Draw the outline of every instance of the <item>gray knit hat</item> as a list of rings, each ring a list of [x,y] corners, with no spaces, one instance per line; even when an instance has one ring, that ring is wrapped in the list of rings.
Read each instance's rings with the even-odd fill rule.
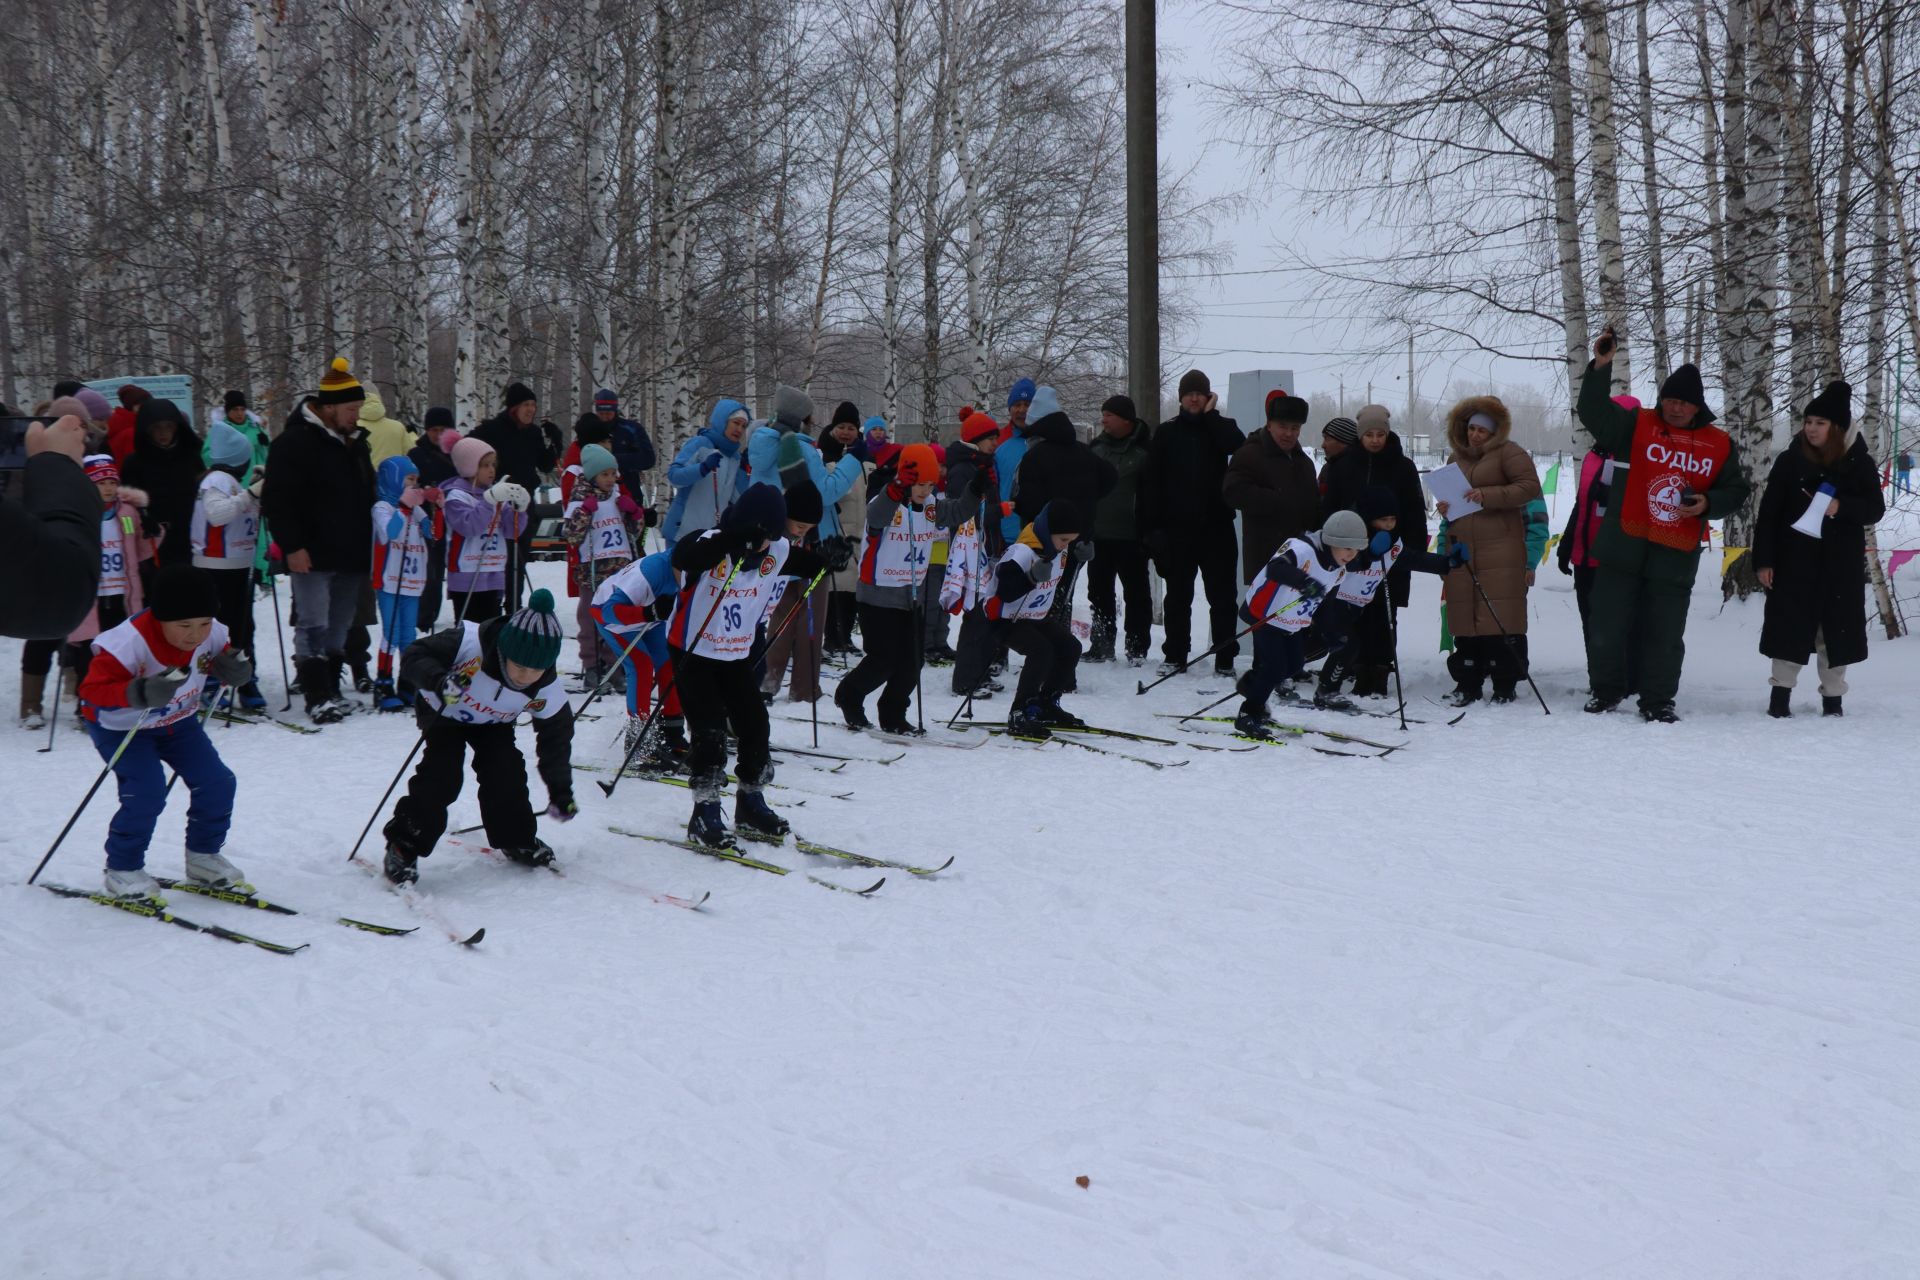
[[[1369,533],[1366,523],[1356,511],[1342,510],[1336,512],[1327,519],[1321,531],[1321,542],[1326,547],[1359,550],[1368,547]]]
[[[1345,417],[1336,417],[1326,423],[1322,431],[1323,436],[1348,445],[1357,444],[1359,436],[1359,430],[1355,420]]]

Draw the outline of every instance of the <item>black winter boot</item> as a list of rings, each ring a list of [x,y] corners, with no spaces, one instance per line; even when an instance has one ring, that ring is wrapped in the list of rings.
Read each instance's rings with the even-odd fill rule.
[[[1015,711],[1008,717],[1008,732],[1012,737],[1043,742],[1051,737],[1051,731],[1042,718],[1040,705],[1036,703]]]
[[[1844,715],[1841,696],[1822,696],[1822,716],[1839,717]]]
[[[1775,687],[1770,690],[1770,696],[1767,714],[1774,718],[1791,718],[1791,690],[1787,688]]]
[[[1603,714],[1614,710],[1624,699],[1620,697],[1607,697],[1595,694],[1583,706],[1583,712],[1590,714]]]
[[[856,730],[864,730],[872,727],[872,723],[865,713],[862,703],[842,697],[843,690],[836,690],[834,697],[835,706],[840,710],[848,728]]]
[[[554,851],[543,841],[536,837],[530,845],[506,847],[500,851],[510,860],[521,865],[531,867],[544,867],[551,864],[555,857]]]
[[[730,849],[738,846],[733,833],[726,827],[719,798],[724,775],[717,771],[699,774],[691,781],[696,803],[686,832],[690,841],[711,848]]]
[[[1479,683],[1461,684],[1444,699],[1447,705],[1457,708],[1463,708],[1480,701],[1483,696],[1483,688]]]
[[[1650,723],[1672,724],[1679,723],[1679,718],[1673,702],[1661,702],[1641,705],[1640,711],[1643,721]]]

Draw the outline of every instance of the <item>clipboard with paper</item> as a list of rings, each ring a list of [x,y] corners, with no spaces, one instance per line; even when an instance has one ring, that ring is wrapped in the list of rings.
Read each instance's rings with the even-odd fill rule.
[[[1450,463],[1428,473],[1426,477],[1427,484],[1436,501],[1448,503],[1447,518],[1451,521],[1482,510],[1481,505],[1468,499],[1467,494],[1473,487],[1458,464]]]

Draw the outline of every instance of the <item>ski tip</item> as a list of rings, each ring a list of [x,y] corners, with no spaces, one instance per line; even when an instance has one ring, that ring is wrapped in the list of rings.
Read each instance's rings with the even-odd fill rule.
[[[884,886],[887,879],[883,876],[872,885],[864,889],[860,889],[853,891],[860,896],[867,897],[878,892],[880,888]]]
[[[471,936],[463,939],[455,939],[464,947],[472,948],[481,942],[486,934],[486,929],[482,927],[474,932]]]
[[[945,862],[935,867],[918,869],[915,874],[923,877],[935,875],[946,870],[953,865],[956,856],[950,856]]]
[[[1463,710],[1457,715],[1451,719],[1445,722],[1446,726],[1450,727],[1459,723],[1466,718],[1467,712]]]

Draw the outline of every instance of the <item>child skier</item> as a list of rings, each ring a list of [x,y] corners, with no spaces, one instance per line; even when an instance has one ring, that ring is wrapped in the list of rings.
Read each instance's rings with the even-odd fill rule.
[[[393,659],[416,639],[420,601],[426,585],[429,550],[434,534],[430,503],[440,496],[437,491],[421,488],[416,464],[407,454],[384,459],[376,473],[377,500],[372,510],[374,548],[372,582],[383,635],[374,687],[379,711],[398,712],[412,703],[416,691],[405,681],[396,687]]]
[[[421,724],[424,747],[419,764],[383,832],[386,841],[385,874],[394,885],[418,880],[417,859],[428,856],[446,828],[448,808],[461,792],[464,757],[470,747],[487,841],[524,866],[543,866],[553,861],[553,850],[538,838],[523,756],[514,741],[514,723],[523,710],[534,719],[538,770],[549,794],[545,816],[565,823],[577,813],[572,792],[570,751],[574,720],[554,669],[563,641],[550,592],[534,590],[526,606],[506,619],[469,620],[414,642],[402,654],[401,677],[419,691],[415,713]]]
[[[620,657],[629,717],[625,732],[626,749],[633,753],[650,717],[653,688],[658,685],[663,704],[653,742],[635,756],[635,764],[644,770],[673,771],[683,763],[688,751],[682,709],[668,657],[665,622],[672,614],[679,585],[669,551],[659,551],[634,562],[602,582],[592,601],[593,620]]]
[[[794,545],[812,523],[790,519],[785,496],[774,484],[755,484],[739,497],[715,528],[678,542],[671,554],[671,565],[685,576],[667,632],[675,681],[693,731],[689,762],[695,802],[687,833],[691,841],[718,848],[735,847],[735,837],[722,820],[720,794],[725,778],[729,729],[738,741],[735,823],[743,836],[776,844],[784,840],[789,825],[767,805],[762,790],[773,778],[767,708],[760,695],[751,658],[760,621],[782,593],[786,576],[811,579],[826,566],[818,553]],[[811,497],[813,520],[818,521],[821,497],[809,481],[795,487]]]
[[[644,513],[636,499],[621,490],[619,469],[611,451],[599,444],[588,444],[580,451],[580,482],[575,484],[564,514],[563,535],[569,546],[569,594],[578,597],[577,616],[582,692],[593,689],[611,674],[618,650],[611,650],[595,625],[592,610],[600,584],[632,563],[643,547]]]
[[[1385,679],[1397,662],[1390,595],[1381,589],[1391,573],[1403,563],[1411,570],[1444,576],[1451,569],[1447,556],[1407,547],[1397,534],[1398,502],[1391,489],[1373,485],[1360,493],[1355,510],[1371,531],[1366,549],[1349,563],[1336,593],[1338,608],[1351,614],[1351,620],[1337,630],[1352,637],[1356,663],[1364,677],[1356,680],[1355,695],[1386,691]],[[1337,697],[1346,655],[1338,650],[1330,655],[1322,674],[1316,705],[1328,705],[1324,698]],[[1332,610],[1324,607],[1315,617],[1315,630]],[[1378,677],[1363,684],[1363,679],[1377,671]]]
[[[509,481],[496,481],[498,459],[492,446],[479,438],[465,438],[453,446],[452,457],[457,477],[443,488],[445,521],[449,531],[446,564],[447,591],[458,621],[486,622],[501,615],[510,551],[524,528],[531,497],[525,488]]]
[[[241,873],[220,853],[228,835],[235,792],[235,777],[222,762],[197,715],[208,678],[233,687],[245,686],[253,677],[251,665],[229,642],[229,632],[215,617],[219,604],[215,583],[207,570],[177,564],[156,572],[147,608],[93,640],[93,659],[79,690],[81,713],[97,752],[113,764],[120,801],[106,840],[105,892],[118,897],[157,897],[159,886],[145,870],[146,853],[166,799],[166,769],[173,769],[186,785],[190,796],[186,827],[185,878],[221,888],[242,885]]]
[[[1041,740],[1052,735],[1050,726],[1083,727],[1085,722],[1060,706],[1060,696],[1072,687],[1081,649],[1066,620],[1048,617],[1062,580],[1065,552],[1085,529],[1085,515],[1069,501],[1057,499],[1047,504],[1004,552],[997,565],[995,594],[986,601],[985,614],[993,622],[1005,623],[1005,642],[1025,658],[1007,727],[1014,736]]]
[[[1269,738],[1267,699],[1280,683],[1295,678],[1305,665],[1304,638],[1323,602],[1340,588],[1349,564],[1370,542],[1366,524],[1357,513],[1351,510],[1335,512],[1319,531],[1287,540],[1253,579],[1240,612],[1243,621],[1253,625],[1254,665],[1237,683],[1244,701],[1235,721],[1236,730],[1247,737]],[[1333,705],[1324,688],[1314,696],[1316,705]]]
[[[260,508],[254,489],[259,485],[253,444],[244,434],[224,421],[212,423],[204,450],[210,467],[199,483],[191,523],[192,564],[209,571],[219,600],[218,619],[227,629],[234,647],[254,663],[253,569],[259,548]],[[255,710],[263,709],[267,702],[256,683],[250,682],[238,691],[241,706]]]
[[[871,728],[862,706],[867,695],[884,684],[878,707],[881,731],[892,734],[925,736],[907,717],[908,704],[918,681],[925,653],[919,616],[920,593],[928,574],[930,553],[948,515],[945,503],[936,503],[933,495],[940,477],[940,465],[930,445],[912,444],[899,451],[894,478],[867,503],[865,545],[860,560],[856,596],[865,652],[859,664],[844,678],[833,696],[850,729]]]

